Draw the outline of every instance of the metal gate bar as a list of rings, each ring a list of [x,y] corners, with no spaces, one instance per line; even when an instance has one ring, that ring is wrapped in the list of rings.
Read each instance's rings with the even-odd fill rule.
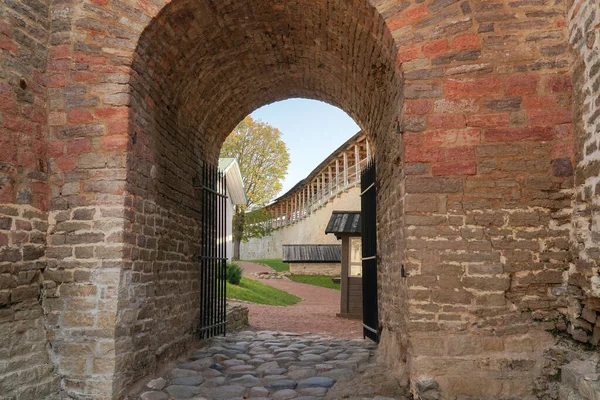
[[[202,339],[226,334],[226,264],[227,260],[226,249],[226,176],[214,166],[205,164],[201,172],[202,190],[201,198],[202,202],[201,244],[200,267],[201,282],[200,305],[200,323],[199,334]]]
[[[363,336],[368,338],[379,343],[378,299],[377,284],[377,241],[376,218],[376,169],[375,160],[371,159],[361,174],[361,214],[362,236],[362,259],[363,327]]]

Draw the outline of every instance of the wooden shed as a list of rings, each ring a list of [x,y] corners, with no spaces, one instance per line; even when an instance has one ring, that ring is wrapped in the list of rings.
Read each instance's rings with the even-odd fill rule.
[[[361,218],[360,211],[334,211],[326,228],[325,234],[334,234],[338,239],[342,241],[341,258],[342,262],[341,281],[341,297],[340,312],[337,316],[349,318],[362,318],[363,311],[362,294],[362,254],[361,231]]]
[[[292,244],[292,245],[282,245],[282,261],[290,264],[290,271],[292,274],[309,275],[318,275],[339,276],[341,269],[340,265],[341,261],[341,245],[300,245]]]

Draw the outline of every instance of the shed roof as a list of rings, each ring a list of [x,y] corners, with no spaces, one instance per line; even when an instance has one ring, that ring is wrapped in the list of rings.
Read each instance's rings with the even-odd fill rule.
[[[326,234],[332,233],[339,237],[341,235],[346,235],[361,236],[361,216],[360,211],[333,211],[332,215],[329,221],[325,231]]]
[[[341,262],[341,245],[283,245],[283,261],[290,263],[298,262],[307,263]]]
[[[225,174],[226,178],[228,192],[231,199],[232,204],[241,205],[246,205],[248,201],[247,198],[244,185],[243,180],[237,159],[233,158],[219,158],[219,170]]]

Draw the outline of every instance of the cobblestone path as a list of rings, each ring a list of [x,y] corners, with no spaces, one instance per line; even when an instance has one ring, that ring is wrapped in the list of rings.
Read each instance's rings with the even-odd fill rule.
[[[146,400],[213,399],[217,400],[232,399],[301,399],[306,400],[326,397],[329,390],[338,382],[342,383],[352,379],[359,367],[371,362],[375,347],[373,343],[361,340],[347,340],[310,334],[281,333],[270,331],[251,332],[245,331],[225,337],[217,337],[208,341],[185,362],[178,365],[163,377],[149,381],[139,399]],[[357,398],[380,399],[387,399],[372,393]]]

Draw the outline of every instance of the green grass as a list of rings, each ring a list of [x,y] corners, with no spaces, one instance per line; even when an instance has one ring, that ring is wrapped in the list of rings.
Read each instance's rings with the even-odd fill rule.
[[[340,290],[340,284],[336,284],[331,281],[332,276],[327,276],[295,275],[291,275],[289,278],[293,281],[333,289]],[[287,272],[290,268],[289,264],[285,263],[280,259],[260,259],[256,260],[249,260],[252,262],[266,265],[278,272]]]
[[[278,272],[284,272],[289,271],[290,267],[289,264],[285,263],[280,259],[260,259],[256,260],[250,260],[250,262],[267,265],[273,269]]]
[[[333,283],[331,276],[317,275],[318,276],[308,275],[292,275],[289,277],[292,281],[319,286],[332,289],[340,290],[341,284]]]
[[[269,305],[286,306],[293,305],[299,302],[301,298],[281,290],[253,280],[242,277],[240,285],[233,285],[227,282],[227,299],[233,299],[242,300],[250,302]]]

